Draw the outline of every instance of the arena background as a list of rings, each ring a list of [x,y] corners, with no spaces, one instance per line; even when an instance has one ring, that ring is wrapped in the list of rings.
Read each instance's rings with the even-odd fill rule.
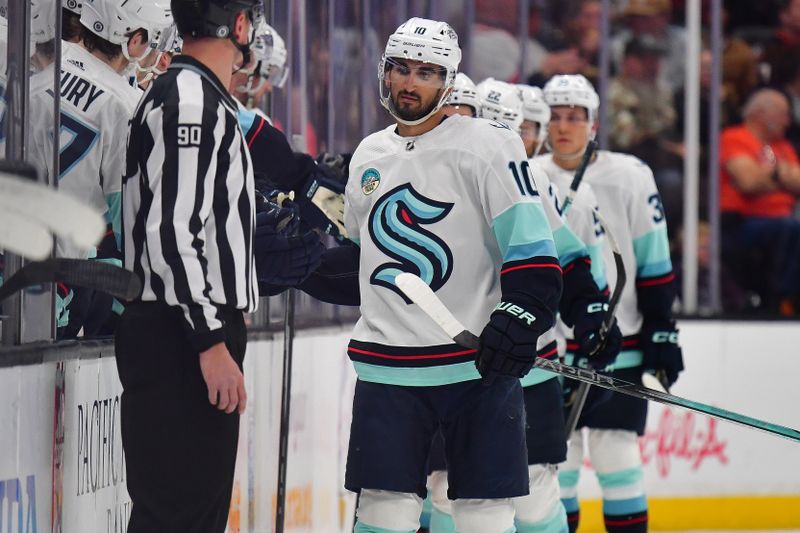
[[[790,426],[800,427],[797,350],[800,334],[792,309],[776,315],[759,307],[759,295],[740,283],[731,284],[720,251],[718,142],[726,107],[706,104],[727,101],[724,53],[734,40],[747,44],[756,59],[757,85],[769,83],[769,69],[757,59],[781,23],[779,2],[629,0],[634,4],[667,6],[671,34],[660,43],[669,51],[683,42],[682,62],[671,76],[673,119],[669,141],[681,144],[685,155],[679,163],[668,162],[662,172],[674,258],[681,282],[680,325],[687,369],[672,393]],[[605,110],[609,108],[609,88],[620,70],[614,45],[630,28],[632,11],[624,0],[583,2],[520,0],[286,0],[267,3],[268,19],[286,40],[291,70],[286,86],[273,92],[266,109],[297,147],[311,153],[352,151],[363,136],[390,123],[378,101],[377,66],[387,35],[411,15],[446,20],[455,28],[464,51],[463,70],[477,81],[489,76],[523,83],[548,60],[587,74],[597,84]],[[124,532],[130,507],[124,484],[124,463],[119,432],[119,386],[109,338],[53,342],[53,287],[37,287],[3,303],[0,357],[0,532]],[[653,531],[697,530],[800,529],[800,444],[685,412],[653,405],[642,444]],[[324,305],[299,293],[296,314],[287,509],[287,531],[351,531],[354,499],[342,486],[354,373],[344,350],[357,310]],[[283,348],[284,299],[268,298],[250,319],[251,337],[245,372],[250,401],[242,426],[236,484],[229,523],[229,531],[271,531],[274,520],[279,405]],[[28,2],[12,1],[2,12],[8,20],[7,74],[4,129],[6,159],[28,160],[30,47]],[[585,502],[580,531],[602,531],[599,490],[587,464],[581,483]],[[611,115],[599,132],[601,146],[612,147]],[[23,262],[7,253],[3,267],[6,280]],[[53,1],[54,17],[60,22],[60,2]]]

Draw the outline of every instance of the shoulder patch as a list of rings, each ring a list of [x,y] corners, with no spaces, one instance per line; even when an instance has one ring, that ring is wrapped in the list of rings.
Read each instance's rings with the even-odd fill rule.
[[[377,169],[370,167],[364,171],[361,177],[361,187],[362,191],[365,195],[369,195],[377,189],[380,183],[381,177],[379,172]]]

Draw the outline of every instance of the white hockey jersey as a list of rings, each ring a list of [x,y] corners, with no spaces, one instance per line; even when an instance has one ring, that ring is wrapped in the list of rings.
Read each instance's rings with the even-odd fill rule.
[[[562,208],[565,196],[535,161],[531,160],[531,174],[538,190],[542,193],[543,199],[542,203],[553,231],[555,244],[561,266],[565,267],[578,258],[587,256],[592,260],[591,269],[593,279],[601,290],[607,285],[602,248],[602,232],[596,220],[592,206],[596,201],[589,185],[582,184],[583,197],[576,197],[567,214],[563,213]],[[538,341],[537,350],[539,357],[554,358],[565,353],[567,334],[571,330],[559,319],[556,325],[541,336]],[[535,368],[520,380],[523,387],[535,385],[557,376],[551,372]]]
[[[672,277],[672,271],[665,215],[652,172],[646,164],[633,156],[601,150],[587,169],[576,197],[584,196],[584,184],[589,184],[595,194],[600,212],[620,246],[628,280],[624,288],[616,315],[618,325],[623,335],[623,347],[613,367],[626,368],[641,365],[642,353],[638,348],[638,334],[642,325],[642,317],[637,299],[636,282]],[[548,175],[553,183],[565,191],[571,182],[575,172],[562,169],[553,162],[551,153],[535,158],[536,162]],[[616,271],[612,268],[607,268],[609,286],[613,291],[616,281]],[[606,265],[613,265],[613,258],[607,243],[603,248]]]
[[[79,45],[62,42],[61,86],[60,163],[58,187],[93,206],[105,214],[119,240],[121,225],[120,210],[121,180],[124,169],[128,123],[143,91],[129,85],[124,77]],[[49,179],[52,174],[52,153],[53,97],[52,82],[46,84],[49,69],[40,73],[44,82],[40,84],[32,83],[31,98],[31,113],[33,125],[32,149],[38,162]],[[77,250],[70,243],[59,242],[57,254],[64,257],[89,257],[93,251]]]
[[[520,137],[505,127],[487,120],[453,116],[418,138],[399,136],[393,125],[366,138],[355,151],[350,166],[350,179],[346,187],[345,224],[349,237],[360,246],[360,275],[361,317],[355,327],[348,351],[361,380],[402,385],[434,386],[479,378],[474,362],[475,352],[458,346],[416,306],[407,301],[394,284],[395,275],[405,271],[419,274],[470,331],[481,333],[501,295],[501,266],[510,262],[521,268],[558,268],[552,233],[539,196],[528,171],[529,164]]]

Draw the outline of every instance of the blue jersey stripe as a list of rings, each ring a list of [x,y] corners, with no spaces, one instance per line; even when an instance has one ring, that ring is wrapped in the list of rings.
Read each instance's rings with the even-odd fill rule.
[[[545,256],[556,257],[556,250],[549,224],[540,202],[531,201],[516,204],[498,215],[492,222],[492,228],[497,242],[503,257],[503,262],[517,261],[539,256]]]
[[[637,267],[637,277],[651,277],[663,275],[671,272],[672,268],[669,249],[668,235],[666,228],[658,228],[634,240],[633,245]]]
[[[481,378],[473,361],[444,365],[425,367],[391,367],[353,361],[358,378],[364,381],[394,385],[413,386],[433,386],[457,383]]]

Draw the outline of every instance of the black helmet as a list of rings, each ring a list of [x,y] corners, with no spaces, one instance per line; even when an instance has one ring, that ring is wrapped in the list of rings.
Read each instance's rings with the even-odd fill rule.
[[[260,10],[261,6],[261,0],[171,0],[171,6],[173,18],[177,26],[179,34],[183,37],[197,37],[230,38],[237,14],[242,11],[247,11],[251,13],[251,17],[254,21],[256,15],[255,11]]]

